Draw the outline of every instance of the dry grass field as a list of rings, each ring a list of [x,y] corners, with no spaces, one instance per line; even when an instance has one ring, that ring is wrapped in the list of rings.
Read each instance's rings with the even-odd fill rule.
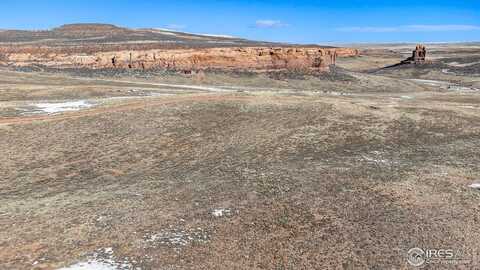
[[[397,62],[402,49],[390,48],[390,63],[376,53],[374,47],[364,56],[341,60],[336,74],[292,74],[277,72],[266,74],[208,72],[194,75],[181,75],[173,73],[115,74],[77,70],[61,71],[21,71],[3,68],[0,72],[0,269],[412,269],[405,258],[412,247],[453,249],[461,260],[454,265],[430,264],[425,269],[474,269],[480,267],[479,246],[480,192],[468,186],[480,180],[480,78],[473,50],[465,57],[452,45],[442,50],[433,64],[385,69],[379,67]]]

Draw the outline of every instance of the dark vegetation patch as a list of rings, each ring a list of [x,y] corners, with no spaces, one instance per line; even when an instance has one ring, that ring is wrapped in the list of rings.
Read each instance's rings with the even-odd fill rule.
[[[480,55],[470,55],[472,56],[464,57],[451,57],[438,59],[438,61],[440,61],[444,63],[451,63],[455,62],[461,64],[466,64],[476,62],[480,62]]]
[[[272,79],[277,80],[306,80],[311,78],[315,78],[321,80],[331,81],[352,82],[358,80],[345,72],[339,68],[331,67],[329,71],[325,71],[299,70],[285,70],[271,71],[267,72],[267,76]]]
[[[449,69],[449,71],[453,72],[458,75],[468,76],[472,76],[472,75],[476,76],[480,76],[480,63],[476,64],[463,67],[454,67]]]
[[[40,71],[58,74],[67,74],[71,76],[87,77],[92,78],[101,78],[105,77],[114,78],[129,77],[144,78],[148,78],[165,75],[175,75],[187,77],[207,75],[211,74],[216,75],[223,75],[235,78],[253,78],[265,74],[269,78],[276,80],[305,80],[313,78],[330,81],[352,82],[358,80],[347,74],[341,69],[332,67],[330,71],[325,72],[310,70],[280,70],[260,71],[238,70],[204,69],[206,70],[171,70],[156,68],[158,69],[139,70],[141,69],[122,69],[104,68],[100,69],[78,68],[54,68],[41,65],[31,65],[22,67],[11,67],[13,70],[23,72],[36,72]]]

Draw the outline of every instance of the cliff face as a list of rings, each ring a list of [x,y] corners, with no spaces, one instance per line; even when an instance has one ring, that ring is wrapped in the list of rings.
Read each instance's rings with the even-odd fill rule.
[[[80,53],[72,53],[61,51],[35,48],[16,50],[8,49],[0,50],[0,63],[17,66],[26,66],[34,64],[39,64],[51,67],[62,68],[82,67],[95,69],[102,68],[141,69],[151,69],[156,68],[178,70],[227,69],[249,69],[258,70],[281,69],[311,69],[326,70],[330,65],[334,65],[337,57],[357,56],[359,52],[355,49],[341,48],[271,47],[230,47],[226,48],[180,49],[121,50],[117,51],[107,51]]]
[[[426,62],[426,57],[427,51],[425,46],[420,44],[418,44],[415,49],[416,50],[412,51],[412,56],[401,62],[404,64],[414,63],[415,64],[422,64]]]
[[[155,69],[190,70],[213,69],[239,69],[258,70],[281,69],[312,69],[325,70],[335,63],[337,57],[352,56],[358,55],[358,51],[354,49],[312,46],[308,47],[296,46],[284,44],[254,41],[233,37],[194,34],[178,32],[161,29],[131,29],[105,24],[71,24],[49,30],[37,31],[24,31],[12,30],[0,32],[0,65],[20,66],[39,65],[58,68],[80,68]]]

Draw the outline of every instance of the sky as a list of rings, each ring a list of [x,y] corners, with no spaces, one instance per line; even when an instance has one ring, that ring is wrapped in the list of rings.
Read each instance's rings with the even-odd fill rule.
[[[168,28],[173,30],[196,33],[229,35],[256,40],[311,44],[374,42],[451,42],[480,41],[480,0],[427,0],[377,1],[369,0],[313,1],[261,0],[257,1],[237,0],[179,0],[175,1],[151,0],[0,0],[0,29],[48,29],[70,23],[108,23],[131,28]]]

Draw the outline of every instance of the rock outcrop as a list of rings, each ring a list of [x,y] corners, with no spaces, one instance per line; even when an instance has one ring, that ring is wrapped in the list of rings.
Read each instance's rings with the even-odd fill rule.
[[[423,45],[419,44],[415,47],[417,48],[412,52],[412,56],[403,61],[402,62],[402,63],[407,64],[422,64],[426,62],[426,52],[427,54],[426,47]]]
[[[175,32],[161,29],[131,29],[105,24],[69,24],[51,30],[33,31],[25,31],[11,30],[0,33],[0,65],[20,66],[39,65],[57,68],[82,68],[99,69],[103,68],[124,69],[161,69],[184,70],[225,69],[260,70],[281,69],[306,69],[327,70],[330,66],[335,64],[337,57],[352,56],[358,55],[358,51],[354,49],[312,46],[298,46],[286,44],[254,41],[232,37]]]

